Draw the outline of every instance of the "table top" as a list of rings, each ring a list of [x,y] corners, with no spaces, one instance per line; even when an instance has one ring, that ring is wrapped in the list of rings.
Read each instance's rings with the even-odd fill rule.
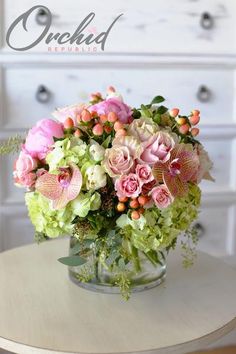
[[[81,353],[85,354],[130,353],[162,354],[167,353],[185,353],[204,347],[236,327],[236,271],[222,261],[200,252],[194,266],[186,270],[182,266],[180,254],[176,251],[172,252],[168,258],[167,278],[165,282],[156,288],[143,292],[134,294],[127,303],[119,295],[101,294],[88,291],[77,286],[69,280],[66,267],[58,262],[58,258],[67,254],[69,244],[67,239],[50,241],[40,245],[33,245],[22,247],[0,254],[0,348],[23,354]]]

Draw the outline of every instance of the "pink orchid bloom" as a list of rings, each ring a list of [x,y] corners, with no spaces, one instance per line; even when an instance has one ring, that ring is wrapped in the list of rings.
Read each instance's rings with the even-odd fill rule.
[[[170,159],[165,163],[157,162],[154,166],[153,170],[153,174],[155,178],[158,182],[164,182],[173,197],[180,197],[185,195],[188,191],[188,183],[196,173],[199,167],[199,159],[196,153],[193,148],[191,144],[178,144],[170,153]]]
[[[82,184],[82,176],[80,170],[76,165],[72,164],[69,168],[59,168],[60,173],[56,175],[55,174],[45,173],[39,177],[36,183],[36,190],[44,196],[49,199],[53,201],[53,208],[57,210],[65,207],[69,202],[77,197],[80,192]]]

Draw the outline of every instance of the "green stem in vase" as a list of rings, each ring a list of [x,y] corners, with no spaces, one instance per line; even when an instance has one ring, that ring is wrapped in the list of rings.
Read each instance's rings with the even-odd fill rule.
[[[141,271],[141,267],[140,260],[137,248],[133,246],[131,246],[131,251],[132,259],[134,264],[135,270],[137,273]]]

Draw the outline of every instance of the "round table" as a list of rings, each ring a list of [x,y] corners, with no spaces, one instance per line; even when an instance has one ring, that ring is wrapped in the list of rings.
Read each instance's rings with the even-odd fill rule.
[[[126,302],[118,295],[101,294],[88,291],[77,286],[69,280],[66,267],[58,262],[58,258],[67,254],[68,239],[47,241],[40,245],[32,245],[19,248],[0,254],[0,347],[15,353],[29,354],[76,353],[102,354],[115,353],[159,353],[187,353],[204,347],[236,327],[236,271],[221,261],[206,254],[199,253],[194,266],[186,270],[182,266],[180,252],[173,251],[168,258],[167,280],[158,287],[144,292],[133,294],[130,300]]]

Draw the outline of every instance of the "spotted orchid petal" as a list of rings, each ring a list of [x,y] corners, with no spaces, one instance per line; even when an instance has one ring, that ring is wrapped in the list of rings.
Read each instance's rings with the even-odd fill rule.
[[[181,180],[186,182],[191,180],[192,176],[194,176],[196,173],[198,169],[199,165],[199,160],[197,154],[194,152],[186,151],[182,151],[179,156],[179,160],[181,167],[180,172],[180,176],[179,176]]]
[[[58,175],[51,174],[49,173],[45,173],[37,179],[35,189],[36,187],[36,190],[42,194],[42,195],[51,200],[54,200],[60,197],[63,191],[63,188],[58,181]]]
[[[171,176],[168,172],[164,172],[163,174],[163,178],[166,185],[170,192],[173,197],[181,197],[185,195],[188,191],[188,186],[187,182],[182,181],[179,176],[174,176],[176,177]]]
[[[154,177],[156,181],[161,182],[163,182],[163,172],[166,171],[167,171],[167,164],[164,164],[160,162],[157,162],[154,166],[152,172]]]

